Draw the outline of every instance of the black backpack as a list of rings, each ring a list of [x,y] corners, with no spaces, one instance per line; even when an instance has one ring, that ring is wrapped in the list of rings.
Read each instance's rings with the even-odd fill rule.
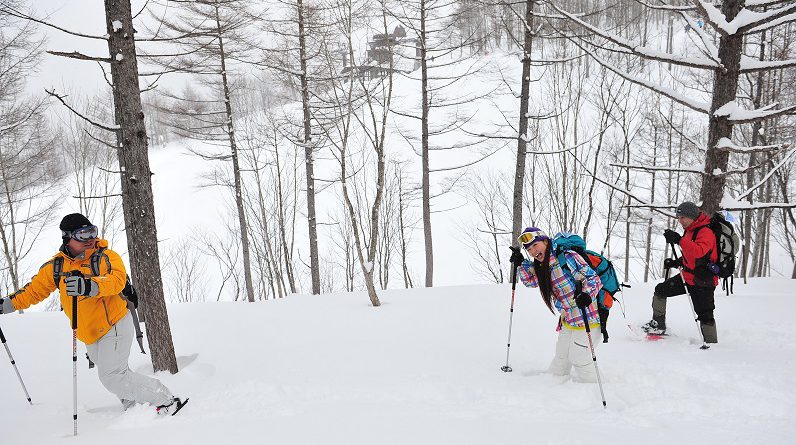
[[[728,295],[732,292],[732,287],[734,283],[734,277],[736,266],[736,257],[740,248],[740,239],[732,223],[728,222],[721,212],[716,212],[711,217],[708,226],[714,234],[716,241],[717,258],[716,267],[713,271],[715,275],[722,279],[722,289],[726,291]],[[692,239],[694,242],[701,227],[693,232]]]

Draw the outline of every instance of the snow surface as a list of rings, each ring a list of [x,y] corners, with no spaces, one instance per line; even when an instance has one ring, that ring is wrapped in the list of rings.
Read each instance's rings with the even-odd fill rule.
[[[0,368],[0,441],[3,445],[90,444],[140,445],[164,443],[202,445],[271,443],[288,444],[498,444],[629,444],[650,443],[793,444],[796,437],[794,386],[796,382],[796,332],[792,324],[793,279],[753,279],[747,286],[737,281],[734,296],[717,295],[717,315],[720,343],[703,352],[687,301],[682,296],[670,299],[668,320],[674,336],[654,343],[636,337],[626,326],[618,307],[612,311],[609,344],[599,344],[597,352],[608,408],[603,409],[597,385],[576,383],[542,373],[553,354],[555,317],[546,310],[535,290],[517,288],[510,364],[515,372],[503,374],[510,299],[509,285],[490,285],[382,292],[383,307],[371,308],[364,293],[304,296],[254,303],[205,303],[168,305],[180,371],[177,375],[157,374],[178,396],[191,396],[191,403],[176,417],[158,418],[149,407],[137,407],[123,413],[117,400],[100,386],[94,370],[87,370],[81,343],[79,366],[79,436],[72,438],[71,336],[66,318],[60,312],[2,315],[0,322],[34,402],[30,407],[4,354]],[[634,325],[648,319],[652,283],[634,286],[625,293],[628,318]],[[133,352],[130,365],[137,371],[152,374],[149,357]]]

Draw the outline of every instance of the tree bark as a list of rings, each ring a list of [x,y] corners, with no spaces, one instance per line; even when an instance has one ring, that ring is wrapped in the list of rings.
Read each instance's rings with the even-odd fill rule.
[[[433,287],[433,249],[431,223],[430,199],[429,124],[429,90],[428,81],[426,17],[426,0],[420,0],[420,48],[421,76],[422,114],[421,120],[422,170],[422,213],[424,236],[425,258],[426,265],[425,272],[425,287]]]
[[[751,244],[751,239],[752,221],[755,211],[751,209],[744,214],[743,229],[743,238],[742,269],[741,273],[746,284],[747,281],[748,266]],[[761,70],[758,74],[755,95],[753,103],[755,108],[760,108],[762,102],[764,77],[765,72]],[[756,153],[750,153],[749,164],[750,169],[747,174],[746,183],[747,190],[752,188],[755,182],[755,170],[751,168],[757,163]],[[754,122],[752,129],[752,133],[751,146],[757,146],[762,122]],[[760,49],[758,60],[762,62],[765,60],[765,48],[766,30],[761,33]],[[749,194],[748,201],[751,205],[753,201],[753,194]]]
[[[292,252],[288,245],[287,240],[284,203],[284,197],[282,183],[282,174],[279,154],[278,141],[274,143],[275,165],[277,173],[276,182],[278,214],[278,222],[280,243],[283,253],[284,264],[291,293],[297,293],[296,285],[294,277],[292,261]]]
[[[399,228],[400,246],[402,269],[403,277],[405,288],[412,288],[413,286],[407,263],[407,248],[406,225],[404,221],[404,211],[407,206],[405,208],[404,200],[403,179],[401,170],[398,170],[397,174],[398,196],[399,201],[398,206],[398,216]]]
[[[706,159],[701,192],[702,210],[709,214],[719,210],[724,193],[726,175],[713,175],[717,168],[722,172],[727,171],[729,152],[725,150],[718,150],[716,146],[721,138],[731,138],[732,134],[733,124],[728,120],[728,116],[715,116],[716,110],[725,105],[736,100],[741,56],[743,45],[743,33],[737,33],[732,35],[722,35],[719,41],[718,56],[724,68],[715,71],[709,126],[709,133]],[[722,3],[721,11],[728,22],[734,19],[744,5],[744,0],[726,0]]]
[[[653,210],[650,208],[646,238],[645,264],[644,275],[644,282],[648,282],[651,268],[652,239],[651,241],[653,221]],[[654,138],[653,149],[652,166],[656,165],[657,159],[658,135],[658,127],[654,123]],[[653,203],[655,202],[656,173],[653,171],[651,174],[651,187],[650,202]]]
[[[517,151],[513,194],[512,219],[512,231],[511,242],[513,246],[518,246],[518,238],[522,229],[523,190],[526,165],[527,151],[528,116],[531,58],[533,35],[532,29],[534,0],[526,0],[522,71],[521,91],[519,113],[519,136],[517,142]]]
[[[632,202],[630,196],[627,196],[626,201],[626,237],[625,241],[624,282],[630,282],[630,255],[631,233],[631,208],[630,206]],[[624,153],[627,164],[631,164],[631,154],[629,142],[627,140],[627,132],[625,132],[625,153]],[[630,170],[628,167],[625,171],[625,186],[626,190],[630,190]]]
[[[122,202],[127,236],[132,278],[136,285],[141,299],[141,308],[146,321],[148,342],[155,371],[167,370],[175,374],[178,369],[165,302],[160,265],[150,169],[148,157],[148,143],[141,103],[131,6],[129,0],[105,0],[106,23],[111,61],[111,71],[116,122],[120,128],[117,132],[118,154],[121,176]],[[123,26],[114,31],[114,24],[117,20]]]
[[[317,230],[314,179],[314,158],[311,130],[311,118],[309,100],[309,88],[308,83],[305,26],[305,18],[303,0],[297,0],[299,50],[300,54],[300,77],[303,117],[303,128],[304,134],[303,141],[305,152],[305,158],[307,189],[307,211],[310,253],[310,269],[313,294],[320,294],[319,251],[318,253]]]
[[[223,90],[225,102],[226,124],[230,147],[233,167],[235,198],[237,208],[243,258],[244,278],[247,298],[247,302],[255,302],[251,268],[251,262],[248,229],[243,198],[243,190],[238,152],[235,136],[234,125],[231,104],[231,96],[229,88],[226,65],[226,57],[218,8],[216,4],[215,8],[215,15]]]

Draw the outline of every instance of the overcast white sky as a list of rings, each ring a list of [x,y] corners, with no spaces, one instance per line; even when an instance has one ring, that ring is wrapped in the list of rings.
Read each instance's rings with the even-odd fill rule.
[[[94,94],[104,83],[101,72],[97,64],[92,62],[72,60],[47,54],[42,57],[38,73],[28,78],[28,88],[31,93],[42,94],[44,88],[55,88],[60,91],[80,91],[88,95]],[[81,33],[102,36],[105,32],[104,4],[97,0],[37,0],[28,4],[34,4],[32,11],[37,17],[44,18],[55,25]],[[78,50],[82,53],[101,56],[107,55],[107,45],[100,41],[80,38],[40,25],[38,29],[47,36],[48,40],[45,46],[46,50],[66,51],[70,52]]]
[[[60,92],[92,96],[106,85],[98,64],[93,62],[73,60],[44,53],[38,72],[27,80],[30,93],[43,94],[44,88],[55,88]],[[104,3],[98,0],[29,0],[27,4],[32,6],[34,15],[60,27],[84,34],[101,36],[106,34]],[[87,55],[108,56],[107,44],[101,41],[76,37],[46,26],[40,25],[39,30],[47,36],[48,40],[45,49],[66,52],[78,51]],[[146,0],[132,0],[132,8],[134,15],[144,6]],[[176,75],[171,79],[161,79],[160,84],[178,80]]]

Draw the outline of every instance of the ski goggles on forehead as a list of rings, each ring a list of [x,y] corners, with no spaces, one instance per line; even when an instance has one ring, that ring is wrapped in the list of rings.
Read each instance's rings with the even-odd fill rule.
[[[91,240],[96,239],[98,235],[98,230],[97,226],[92,225],[88,226],[82,227],[70,232],[68,231],[63,231],[64,237],[67,237],[83,242]]]
[[[518,241],[524,246],[528,246],[534,242],[537,241],[548,239],[546,236],[539,235],[539,233],[535,232],[524,232],[518,237]]]

